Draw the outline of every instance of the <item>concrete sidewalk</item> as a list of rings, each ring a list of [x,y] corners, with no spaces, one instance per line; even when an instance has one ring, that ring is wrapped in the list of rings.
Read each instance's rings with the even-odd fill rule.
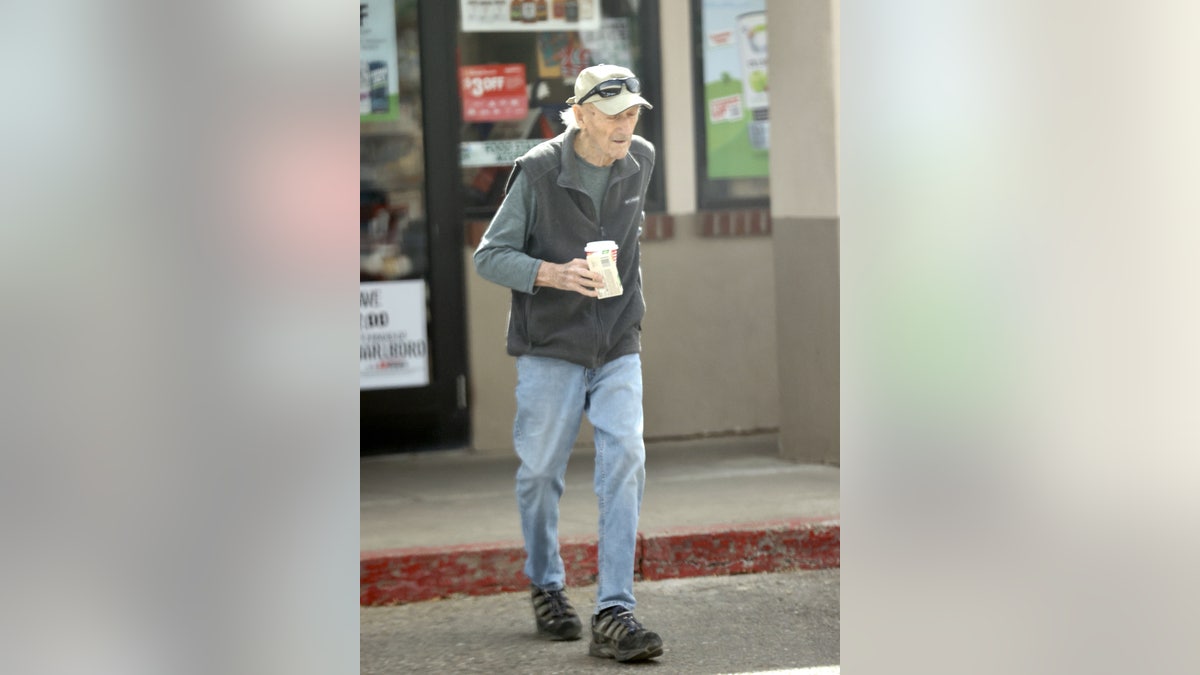
[[[647,443],[647,485],[641,513],[637,578],[657,579],[840,566],[839,470],[833,467],[798,464],[779,458],[775,434]],[[455,451],[362,458],[360,468],[360,604],[367,605],[393,604],[461,594],[477,595],[525,589],[528,583],[522,572],[524,557],[513,482],[518,463],[514,456]],[[560,538],[570,586],[594,583],[597,510],[592,485],[592,449],[576,448],[569,467],[561,507]]]

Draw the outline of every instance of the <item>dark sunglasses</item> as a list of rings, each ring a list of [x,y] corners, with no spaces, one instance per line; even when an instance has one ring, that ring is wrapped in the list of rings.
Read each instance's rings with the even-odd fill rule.
[[[632,76],[631,77],[611,79],[600,82],[581,98],[577,100],[577,104],[581,105],[590,98],[597,95],[603,98],[610,98],[621,93],[622,86],[631,93],[635,94],[639,94],[641,90],[640,80],[636,77]]]

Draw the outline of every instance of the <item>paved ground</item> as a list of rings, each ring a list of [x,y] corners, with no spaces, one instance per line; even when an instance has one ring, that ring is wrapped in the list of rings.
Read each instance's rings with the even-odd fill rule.
[[[647,447],[647,483],[639,527],[645,533],[673,528],[798,518],[839,517],[839,468],[801,464],[779,458],[777,435],[764,435],[650,443]],[[363,551],[521,540],[513,482],[518,463],[512,455],[475,455],[461,451],[362,458],[360,466],[360,547]],[[562,537],[595,536],[597,519],[596,499],[592,489],[593,454],[589,448],[576,448],[569,465],[561,508],[560,533]]]
[[[637,583],[638,619],[664,637],[664,656],[642,664],[623,664],[588,656],[586,639],[570,642],[549,642],[537,638],[526,592],[422,602],[390,607],[365,607],[360,610],[360,661],[363,674],[430,673],[653,673],[657,675],[710,675],[836,666],[840,660],[839,569],[668,580]],[[569,589],[574,605],[584,613],[591,612],[595,586]],[[838,672],[822,669],[807,672]]]

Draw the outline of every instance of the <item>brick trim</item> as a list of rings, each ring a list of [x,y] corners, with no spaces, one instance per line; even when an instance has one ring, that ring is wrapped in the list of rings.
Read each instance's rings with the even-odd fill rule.
[[[662,213],[647,214],[643,226],[642,241],[662,241],[674,238],[675,232],[675,219],[673,215]],[[464,246],[472,250],[477,248],[490,222],[489,220],[475,219],[469,219],[464,222]]]
[[[654,214],[647,214],[643,226],[642,241],[660,241],[674,238],[675,224],[674,216],[662,213],[656,213]]]
[[[768,209],[753,209],[749,210],[737,210],[705,211],[700,214],[699,225],[699,236],[712,238],[723,237],[768,236],[772,234],[772,227],[770,213]]]

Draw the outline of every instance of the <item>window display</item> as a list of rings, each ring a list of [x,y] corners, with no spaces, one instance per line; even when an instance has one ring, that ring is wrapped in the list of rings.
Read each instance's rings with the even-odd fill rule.
[[[769,88],[767,46],[768,33],[765,0],[692,0],[699,33],[694,44],[704,66],[697,71],[696,110],[698,149],[697,174],[700,208],[719,208],[767,205],[769,192]]]
[[[493,3],[483,0],[461,0],[462,32],[459,37],[461,98],[463,111],[460,153],[467,217],[490,218],[498,207],[514,160],[532,147],[565,131],[559,113],[569,107],[564,101],[573,94],[574,79],[583,68],[602,63],[622,64],[642,75],[654,98],[658,91],[657,72],[657,53],[649,54],[640,41],[647,27],[645,17],[657,15],[657,4],[630,0],[587,0],[546,3],[546,19],[536,3],[520,1]],[[640,122],[635,132],[657,144],[662,121],[649,113]],[[662,208],[661,171],[657,170],[648,201],[649,208]]]
[[[380,73],[368,88],[366,96],[360,91],[362,110],[360,125],[360,229],[361,277],[363,281],[383,281],[423,277],[428,268],[427,245],[428,239],[424,219],[424,198],[425,188],[419,45],[417,30],[417,3],[413,0],[393,4],[393,0],[372,0],[363,3],[363,20],[360,70]]]

